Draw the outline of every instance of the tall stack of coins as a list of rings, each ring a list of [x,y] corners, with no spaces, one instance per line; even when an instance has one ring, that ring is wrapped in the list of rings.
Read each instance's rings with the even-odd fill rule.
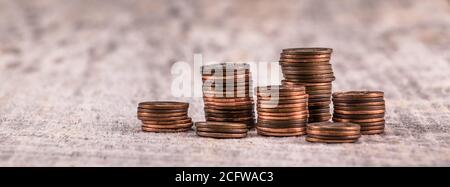
[[[189,103],[168,101],[155,101],[151,102],[143,102],[138,104],[137,115],[138,119],[142,121],[142,130],[148,132],[178,132],[187,131],[191,129],[192,125],[192,119],[188,115]]]
[[[257,125],[257,133],[266,136],[276,136],[280,137],[291,136],[298,136],[306,134],[306,125],[308,117],[308,96],[305,92],[305,87],[292,87],[280,86],[275,86],[256,87],[255,89],[257,93],[257,112],[258,116]]]
[[[195,123],[196,131],[197,135],[202,137],[217,138],[222,139],[239,138],[243,138],[247,136],[248,129],[246,124],[244,123],[221,122],[197,122]]]
[[[249,65],[244,63],[240,64],[224,63],[209,65],[202,66],[203,94],[205,117],[207,122],[224,122],[241,123],[246,124],[248,128],[252,128],[255,124],[254,105],[252,87],[252,79]]]
[[[337,92],[333,93],[333,102],[334,106],[333,121],[340,122],[350,122],[359,124],[361,127],[361,134],[367,135],[383,133],[385,128],[385,106],[384,93],[380,91],[349,91],[347,92]]]
[[[357,141],[361,137],[360,131],[360,127],[358,124],[348,123],[319,122],[317,123],[312,123],[308,124],[307,129],[307,134],[306,141],[310,142],[327,143],[352,143]]]
[[[289,48],[282,51],[279,63],[281,67],[284,78],[283,85],[294,85],[298,84],[306,86],[306,92],[309,97],[308,105],[309,103],[309,122],[316,122],[329,121],[331,117],[330,111],[332,83],[335,79],[330,61],[332,49],[328,48]]]

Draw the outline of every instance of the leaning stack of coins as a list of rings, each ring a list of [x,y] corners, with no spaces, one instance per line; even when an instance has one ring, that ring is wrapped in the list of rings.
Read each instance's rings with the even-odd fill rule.
[[[263,87],[259,87],[255,88],[257,95],[257,112],[258,116],[257,125],[257,133],[266,136],[276,136],[280,137],[293,136],[298,136],[306,134],[306,126],[308,115],[308,96],[305,92],[305,87],[267,86]]]
[[[306,86],[306,92],[309,97],[309,122],[316,122],[329,121],[331,117],[330,111],[332,83],[335,79],[330,61],[332,49],[328,48],[289,48],[282,51],[279,63],[281,67],[284,78],[283,85],[293,85],[300,84]]]
[[[207,65],[202,66],[203,94],[205,117],[207,122],[221,122],[244,123],[250,128],[254,127],[255,123],[254,106],[252,87],[252,79],[249,65],[244,63],[240,64],[222,63],[220,64]]]
[[[151,102],[143,102],[138,104],[137,115],[138,119],[142,121],[142,130],[148,132],[179,132],[186,131],[190,130],[193,124],[191,119],[188,114],[189,103],[168,101],[155,101]]]
[[[243,138],[247,136],[248,129],[246,124],[244,123],[221,122],[197,122],[195,123],[196,133],[197,135],[203,137],[215,138],[224,139],[239,138]]]
[[[307,134],[306,141],[310,142],[325,143],[353,143],[357,141],[361,136],[360,131],[360,127],[358,124],[350,123],[325,122],[319,122],[317,123],[311,123],[307,125]]]
[[[333,102],[334,106],[333,121],[340,122],[350,122],[359,124],[361,127],[361,134],[366,135],[379,134],[384,132],[385,126],[385,106],[384,93],[380,91],[351,91],[347,92],[337,92],[333,93]]]

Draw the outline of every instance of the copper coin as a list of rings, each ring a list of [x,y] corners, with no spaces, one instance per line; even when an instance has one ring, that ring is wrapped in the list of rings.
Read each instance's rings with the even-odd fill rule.
[[[258,126],[257,125],[256,129],[262,131],[268,132],[281,133],[287,133],[302,132],[306,131],[306,128],[304,127],[287,128],[270,128]]]
[[[164,129],[156,128],[142,127],[142,130],[145,132],[153,132],[166,133],[170,133],[183,132],[191,130],[190,126],[189,128],[173,129]]]
[[[331,56],[331,54],[290,54],[280,53],[280,57],[281,56],[285,58],[298,59],[296,58],[300,59],[304,59],[307,58],[305,59],[318,58],[330,58]]]
[[[223,106],[209,105],[205,105],[205,107],[203,108],[208,109],[225,110],[245,110],[245,109],[249,110],[254,108],[254,106],[252,105],[233,106]]]
[[[287,133],[281,133],[269,132],[258,130],[257,129],[257,134],[264,136],[268,136],[281,137],[286,137],[297,136],[301,136],[307,134],[303,131]]]
[[[258,108],[257,110],[258,112],[262,112],[279,113],[285,113],[296,112],[303,111],[307,110],[306,106],[300,106],[302,107],[288,108]]]
[[[144,117],[138,116],[138,119],[145,121],[171,121],[184,120],[188,119],[188,116],[182,116],[166,117]]]
[[[146,109],[138,107],[137,109],[137,113],[138,112],[150,113],[159,114],[174,113],[187,112],[188,109],[187,108],[185,109]]]
[[[384,133],[384,129],[379,129],[381,130],[371,130],[361,131],[361,134],[364,135],[371,135],[380,134]]]
[[[255,116],[254,113],[250,113],[236,114],[217,113],[205,113],[205,117],[209,117],[226,118],[240,118],[249,117],[253,117]]]
[[[307,115],[308,113],[308,111],[306,110],[302,111],[294,112],[284,113],[280,113],[264,112],[258,112],[258,116],[270,116],[285,117],[294,116],[303,115]]]
[[[385,124],[385,120],[381,120],[383,121],[374,122],[358,123],[361,127],[376,126],[384,126]]]
[[[360,133],[360,131],[335,131],[317,130],[312,130],[308,128],[307,129],[307,134],[317,135],[328,136],[344,136],[355,135],[359,135]]]
[[[165,113],[155,113],[141,112],[137,112],[137,116],[140,117],[150,117],[161,118],[172,117],[176,117],[183,116],[185,117],[189,114],[186,112],[181,112]]]
[[[332,69],[320,70],[307,70],[299,68],[298,70],[294,70],[283,68],[282,67],[282,72],[283,74],[294,75],[300,75],[311,76],[316,75],[329,74],[333,73]]]
[[[334,106],[335,111],[336,110],[349,111],[382,111],[380,110],[385,111],[385,106],[355,106],[351,107],[343,106]]]
[[[365,127],[361,126],[361,131],[377,130],[382,130],[386,127],[383,125],[379,125],[381,126],[363,126]]]
[[[337,131],[339,130],[344,131],[358,131],[360,130],[360,126],[358,124],[352,123],[348,123],[330,122],[321,122],[319,123],[312,123],[308,124],[308,129],[317,130]]]
[[[235,118],[230,118],[214,117],[206,117],[206,120],[209,121],[216,121],[233,122],[237,122],[250,120],[255,118],[252,116],[249,117],[245,117]]]
[[[195,130],[202,132],[208,132],[225,133],[236,133],[238,134],[243,133],[247,133],[248,131],[248,129],[247,128],[243,129],[233,129],[219,128],[215,128],[201,127],[203,128],[198,128]]]
[[[203,98],[204,102],[206,101],[207,102],[224,103],[228,103],[232,102],[230,103],[239,102],[246,102],[253,101],[253,98]]]
[[[306,136],[313,138],[329,140],[352,140],[360,138],[361,136],[360,134],[358,135],[339,136],[327,136],[317,135],[309,134]]]
[[[340,114],[334,113],[333,116],[337,118],[346,119],[367,119],[380,118],[384,118],[384,113],[382,114],[351,114]]]
[[[258,104],[272,105],[285,104],[289,104],[304,103],[308,103],[308,100],[306,99],[293,99],[291,100],[258,100],[257,103]]]
[[[338,122],[347,122],[358,123],[362,122],[360,123],[375,122],[384,121],[384,118],[379,118],[363,119],[345,119],[334,117],[333,116],[333,121]]]
[[[305,63],[310,62],[308,63],[321,62],[329,62],[330,60],[330,58],[311,58],[301,59],[295,58],[297,59],[289,58],[285,58],[281,57],[280,60],[281,61],[291,63]]]
[[[328,102],[310,102],[309,101],[308,106],[327,106],[331,104],[331,101],[326,101]]]
[[[383,110],[371,110],[365,111],[349,110],[340,110],[334,109],[334,113],[341,114],[354,114],[359,115],[357,114],[366,115],[370,115],[383,114],[386,112]]]
[[[309,117],[313,118],[316,117],[331,117],[331,114],[329,112],[321,113],[316,113],[310,112],[309,115]]]
[[[207,132],[198,131],[195,133],[199,136],[204,137],[214,138],[223,139],[243,138],[247,136],[247,133],[225,133]]]
[[[286,48],[281,51],[286,54],[292,54],[290,53],[297,54],[331,54],[333,51],[333,49],[329,48],[320,48],[317,47],[313,48]]]
[[[309,112],[312,113],[330,113],[330,108],[326,108],[322,109],[309,109]]]
[[[161,125],[147,124],[143,124],[142,127],[150,128],[161,129],[178,129],[189,128],[194,124],[191,122],[189,123],[185,123],[169,125]]]
[[[289,80],[295,80],[296,82],[313,83],[318,83],[331,82],[335,80],[335,78],[334,77],[330,78],[313,79],[300,79],[296,77],[292,77],[285,75],[284,74],[284,78],[285,78]]]
[[[196,129],[197,128],[206,128],[223,129],[247,129],[247,124],[243,123],[229,122],[215,122],[209,121],[207,122],[195,122]]]
[[[292,123],[276,124],[266,123],[258,122],[257,125],[257,127],[272,128],[272,129],[277,128],[305,128],[306,126],[306,122],[300,123]]]
[[[147,120],[142,120],[142,123],[146,124],[161,125],[168,125],[177,124],[188,123],[192,122],[192,120],[189,116],[189,118],[181,120],[169,121]]]
[[[322,139],[310,137],[306,137],[305,140],[309,142],[316,143],[354,143],[358,141],[358,139],[340,139],[342,140],[334,139],[333,140],[327,139]]]
[[[315,98],[310,98],[309,97],[308,102],[312,103],[321,102],[331,102],[330,98],[328,97],[317,97]]]
[[[327,122],[330,120],[328,119],[308,119],[308,122],[311,123],[323,122]]]
[[[306,62],[300,63],[286,62],[280,59],[279,64],[282,67],[295,67],[300,68],[315,69],[315,70],[322,69],[327,69],[331,66],[332,68],[332,66],[328,61],[320,62]]]
[[[269,120],[278,121],[293,120],[297,120],[306,119],[308,118],[308,114],[301,114],[303,115],[287,116],[281,116],[283,117],[275,116],[266,116],[258,115],[258,120]]]
[[[337,92],[333,93],[333,97],[338,98],[348,98],[352,99],[365,98],[383,98],[384,96],[384,92],[380,91],[350,91],[346,92]]]
[[[348,103],[338,102],[334,102],[333,105],[337,106],[352,107],[356,107],[373,106],[383,106],[383,107],[385,106],[385,102],[383,101],[379,101],[381,102],[372,102],[356,103]]]
[[[257,104],[257,107],[260,108],[303,108],[307,106],[309,106],[305,103],[298,103],[296,104],[277,104],[279,105],[273,104]]]
[[[252,101],[248,101],[232,102],[227,102],[229,103],[223,102],[216,102],[208,101],[204,101],[205,105],[208,104],[206,105],[217,106],[245,106],[252,105],[255,103]]]
[[[258,118],[258,124],[267,124],[278,125],[295,124],[305,124],[307,120],[303,119],[297,119],[293,120],[289,119],[281,120],[267,120]]]
[[[153,101],[149,102],[142,102],[138,104],[139,109],[140,108],[147,109],[153,109],[151,110],[158,109],[185,109],[189,107],[189,103],[183,102],[165,101]]]
[[[273,96],[269,97],[261,96],[257,96],[257,99],[260,100],[267,100],[271,101],[276,100],[292,100],[303,99],[307,99],[308,97],[307,93],[302,95],[288,96]]]
[[[206,108],[204,109],[205,113],[209,113],[226,114],[234,114],[247,113],[245,114],[252,113],[254,111],[253,108],[249,109],[241,110],[228,110],[212,109]]]
[[[331,78],[335,78],[334,73],[319,74],[310,74],[306,75],[302,74],[293,74],[285,72],[283,72],[283,76],[286,77],[292,77],[298,79],[314,79]]]
[[[382,98],[357,98],[359,99],[351,98],[353,99],[335,98],[334,97],[332,98],[333,102],[340,103],[338,102],[343,103],[358,103],[375,102],[384,102],[384,99]]]
[[[331,90],[308,90],[305,92],[309,95],[322,95],[326,94],[324,95],[330,95],[327,97],[330,97],[332,93],[331,94]]]

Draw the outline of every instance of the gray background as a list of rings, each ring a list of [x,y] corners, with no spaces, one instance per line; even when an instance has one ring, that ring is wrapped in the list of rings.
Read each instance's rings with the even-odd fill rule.
[[[356,1],[352,0],[334,1],[208,1],[124,1],[43,0],[26,1],[0,0],[0,166],[450,166],[450,93],[450,1],[429,0],[403,1]],[[139,101],[177,99],[191,102],[190,115],[196,120],[203,120],[202,103],[198,98],[173,98],[170,93],[170,68],[173,63],[180,60],[192,62],[194,53],[201,53],[206,61],[276,61],[282,48],[320,46],[335,48],[332,63],[337,78],[333,90],[348,90],[371,89],[384,91],[387,102],[387,127],[385,135],[363,136],[358,143],[333,145],[306,143],[303,138],[268,138],[257,136],[253,130],[247,139],[223,140],[199,138],[194,133],[156,134],[140,132],[140,123],[136,118],[136,106]]]

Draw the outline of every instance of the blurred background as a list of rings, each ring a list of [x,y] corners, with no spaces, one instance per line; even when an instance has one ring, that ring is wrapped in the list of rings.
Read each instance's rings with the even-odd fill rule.
[[[388,140],[403,144],[405,153],[386,161],[391,149],[377,143],[380,153],[386,152],[386,157],[374,158],[368,157],[364,160],[314,160],[319,158],[291,157],[286,161],[279,161],[279,165],[318,163],[322,161],[329,164],[385,164],[416,165],[450,164],[449,118],[450,100],[450,0],[347,0],[337,1],[315,0],[281,0],[276,2],[267,0],[235,0],[221,1],[199,0],[174,1],[160,0],[0,0],[0,165],[32,165],[42,163],[50,165],[74,165],[87,164],[112,165],[130,164],[143,165],[165,165],[167,160],[176,165],[189,165],[197,155],[211,154],[211,160],[199,163],[205,165],[247,163],[254,165],[263,165],[269,163],[264,160],[246,160],[247,153],[232,153],[236,161],[228,161],[215,154],[213,145],[209,152],[199,153],[200,140],[192,139],[194,135],[176,135],[178,141],[190,141],[189,147],[170,149],[194,156],[181,159],[171,157],[153,156],[154,162],[140,158],[144,156],[163,154],[157,150],[170,147],[171,143],[163,142],[168,136],[141,134],[135,114],[137,103],[146,100],[158,100],[177,99],[191,102],[191,115],[196,120],[203,120],[202,101],[197,98],[174,98],[170,91],[172,77],[170,73],[172,64],[178,61],[193,63],[193,54],[202,54],[204,62],[277,62],[281,48],[298,47],[329,47],[334,49],[332,61],[336,79],[333,85],[335,91],[369,89],[384,91],[388,102],[388,119],[391,123],[391,130],[387,132]],[[411,159],[411,154],[417,151],[430,153],[417,160]],[[444,148],[439,149],[432,147],[430,141],[440,143]],[[159,142],[150,150],[145,148],[148,142]],[[299,147],[290,148],[300,150],[310,148],[304,143]],[[356,150],[354,156],[364,156]]]

